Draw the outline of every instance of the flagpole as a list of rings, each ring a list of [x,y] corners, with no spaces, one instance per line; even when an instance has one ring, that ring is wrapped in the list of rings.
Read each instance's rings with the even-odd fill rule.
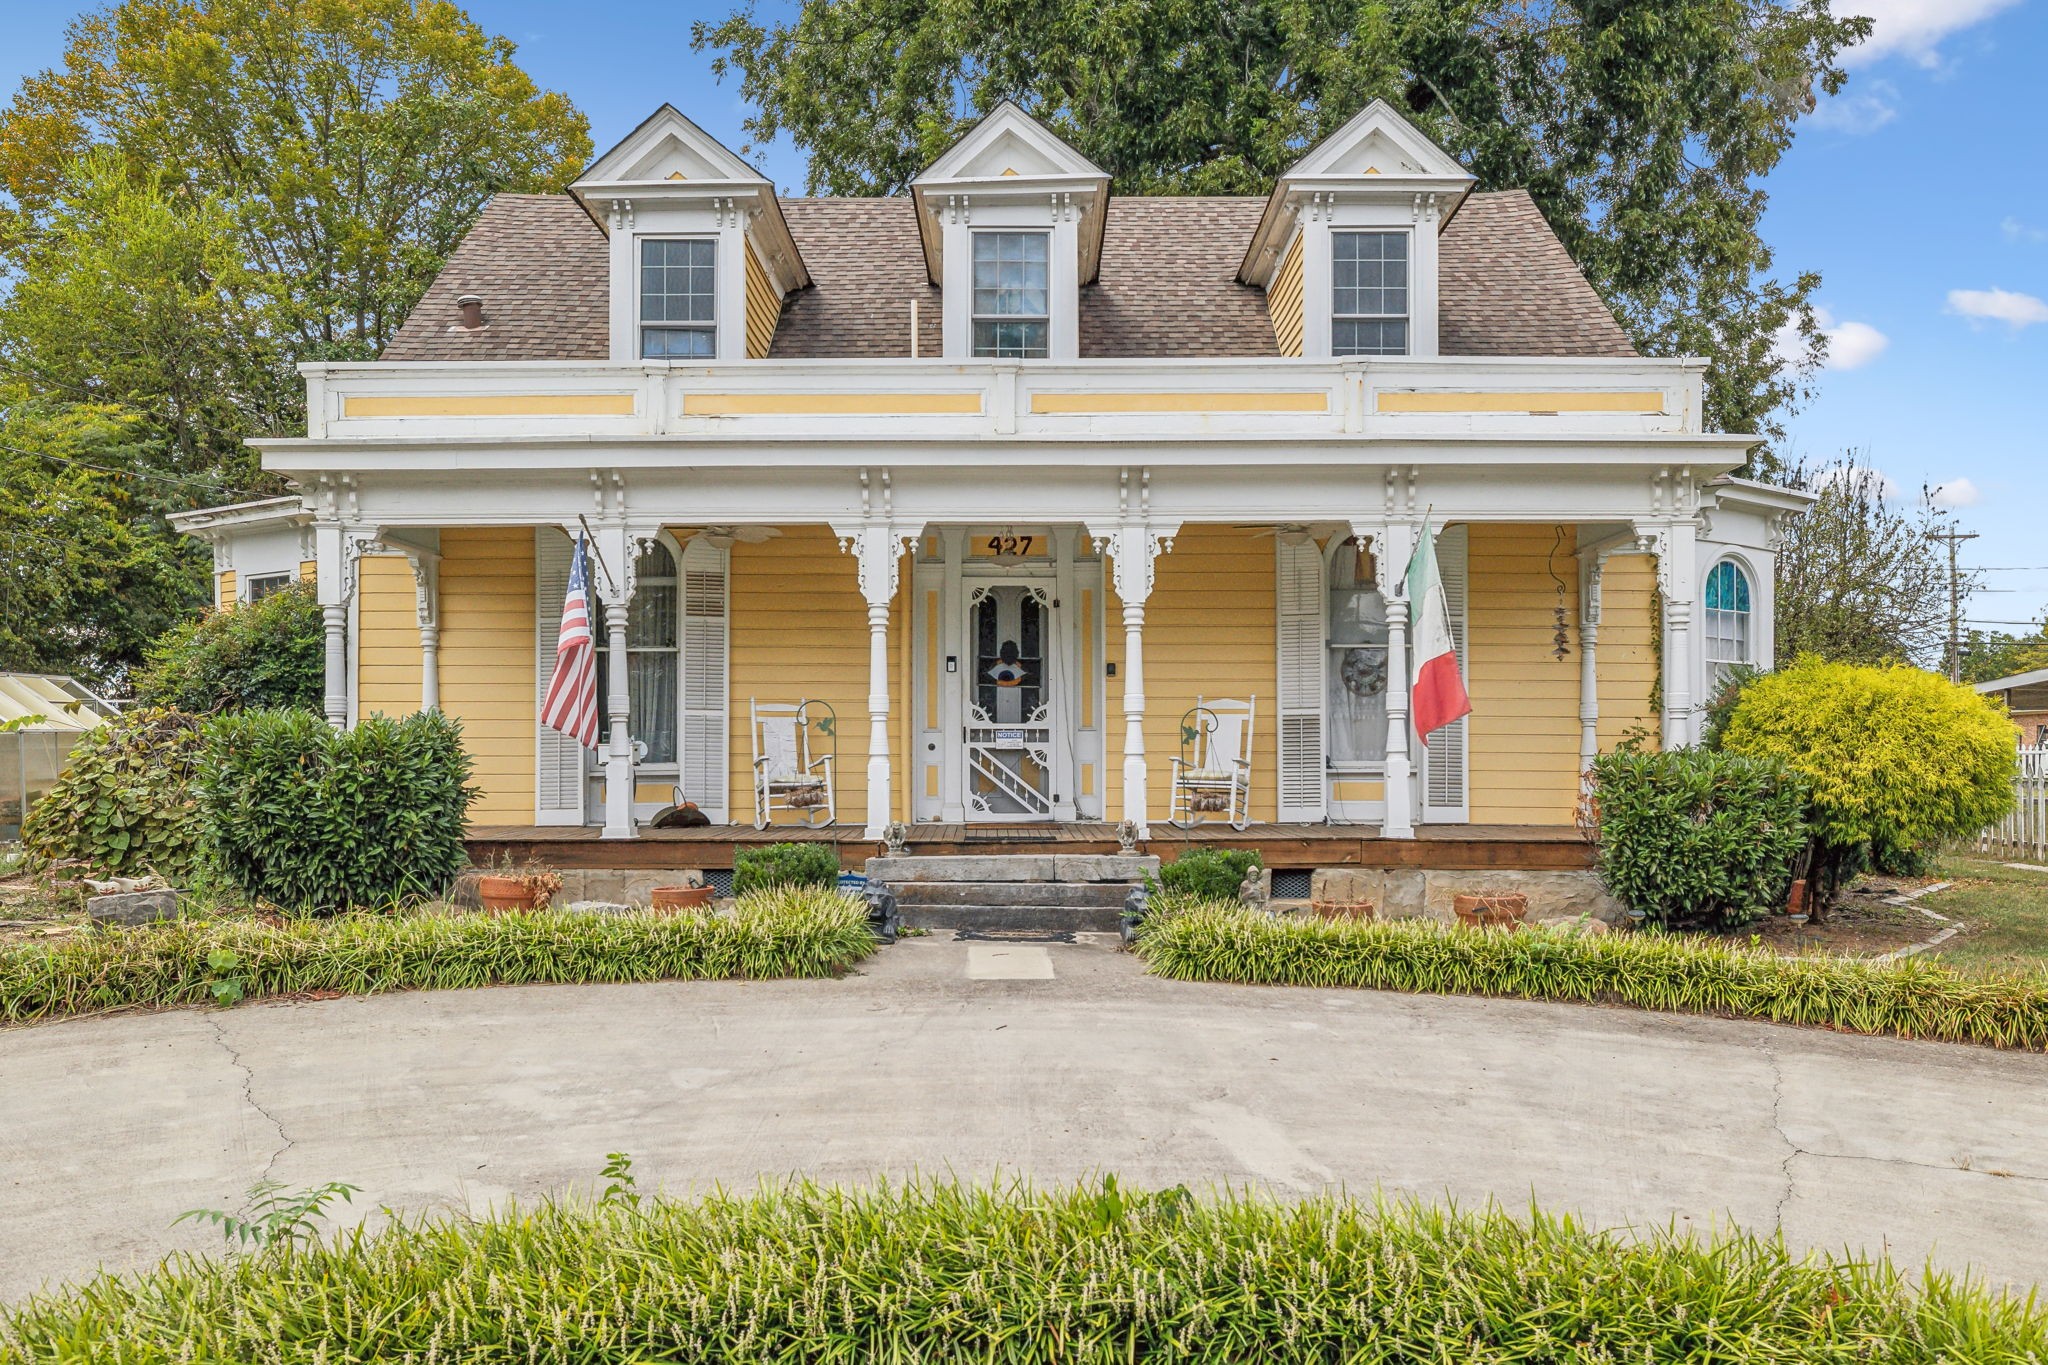
[[[578,521],[582,528],[589,552],[606,578],[610,596],[616,597],[618,593],[617,580],[612,574],[602,555],[594,530],[590,527],[584,514],[578,513]]]

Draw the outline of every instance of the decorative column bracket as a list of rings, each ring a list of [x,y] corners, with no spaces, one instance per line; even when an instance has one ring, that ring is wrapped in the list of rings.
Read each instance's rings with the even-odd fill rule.
[[[439,631],[438,606],[440,562],[438,556],[415,551],[406,556],[416,584],[416,608],[421,647],[422,679],[421,710],[426,711],[437,710],[439,705]]]

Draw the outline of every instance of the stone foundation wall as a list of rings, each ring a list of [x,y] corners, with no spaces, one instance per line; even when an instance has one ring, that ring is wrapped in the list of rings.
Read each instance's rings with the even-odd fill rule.
[[[554,906],[565,907],[581,901],[644,906],[650,904],[652,889],[658,886],[699,885],[705,880],[700,869],[672,869],[662,870],[628,869],[581,870],[565,869],[557,871],[562,880],[562,888],[553,898]],[[489,870],[471,869],[462,874],[449,898],[452,904],[468,908],[480,907],[476,878]]]
[[[1539,871],[1324,868],[1315,870],[1310,881],[1312,902],[1370,902],[1382,919],[1427,917],[1446,922],[1453,921],[1452,896],[1485,892],[1518,892],[1527,895],[1531,919],[1591,917],[1613,925],[1626,922],[1625,908],[1604,889],[1596,873],[1588,870]]]

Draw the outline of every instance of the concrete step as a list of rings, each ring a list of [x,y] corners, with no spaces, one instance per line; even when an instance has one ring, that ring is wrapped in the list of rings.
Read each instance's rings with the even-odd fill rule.
[[[1120,910],[1097,908],[1046,908],[1006,905],[901,906],[904,927],[946,931],[964,930],[1057,932],[1062,931],[1115,933],[1120,926]]]
[[[1121,909],[1130,886],[1120,882],[1021,882],[893,881],[886,884],[903,908],[960,905],[997,905],[1057,909]]]
[[[1067,854],[927,856],[912,855],[869,858],[865,871],[870,881],[892,886],[914,882],[968,882],[1139,883],[1148,873],[1156,876],[1160,865],[1157,856]]]

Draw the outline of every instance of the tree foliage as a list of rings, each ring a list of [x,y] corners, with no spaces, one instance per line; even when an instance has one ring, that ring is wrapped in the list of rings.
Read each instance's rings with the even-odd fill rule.
[[[1808,304],[1817,275],[1779,279],[1757,228],[1766,203],[1761,183],[1790,144],[1797,119],[1846,80],[1837,56],[1871,30],[1868,18],[1832,16],[1827,0],[1313,0],[1151,0],[1105,5],[1082,0],[806,0],[791,21],[762,23],[750,5],[693,30],[697,47],[716,51],[715,71],[739,73],[755,139],[788,135],[810,155],[809,188],[827,194],[896,193],[1000,99],[1013,98],[1108,171],[1120,192],[1265,194],[1277,174],[1376,96],[1393,102],[1475,173],[1483,189],[1526,187],[1647,354],[1709,356],[1707,419],[1713,428],[1781,434],[1775,413],[1800,398],[1823,345]],[[1777,340],[1790,327],[1798,357],[1783,359]]]
[[[2014,799],[2015,734],[2002,706],[1940,676],[1904,665],[1877,667],[1808,658],[1748,682],[1721,738],[1725,751],[1780,762],[1804,779],[1809,791],[1817,896],[1823,904],[1866,850],[1882,860],[1900,860],[1922,845],[1972,834],[2009,812]]]
[[[1790,659],[1809,654],[1832,660],[1870,664],[1901,660],[1931,664],[1940,657],[1950,612],[1950,574],[1946,549],[1929,534],[1953,528],[1953,517],[1924,499],[1901,500],[1882,477],[1851,453],[1839,461],[1819,468],[1794,467],[1786,482],[1819,495],[1811,509],[1789,521],[1778,556],[1775,609],[1777,657]],[[1967,573],[1960,575],[1960,592],[1966,597],[1977,581]]]
[[[186,485],[124,475],[123,471],[155,460],[138,419],[113,407],[42,402],[0,384],[0,670],[71,672],[98,686],[117,686],[151,639],[198,608],[205,599],[207,559],[200,546],[170,531],[160,508],[191,496]]]
[[[133,682],[138,702],[198,713],[273,708],[322,712],[324,688],[324,634],[321,610],[309,585],[297,584],[258,600],[177,624],[149,646],[145,663]]]
[[[1961,646],[1962,680],[1975,684],[2048,668],[2048,623],[2025,635],[1978,629],[1967,631]]]
[[[61,231],[78,159],[103,148],[154,198],[182,196],[196,222],[225,214],[260,308],[231,327],[236,346],[252,361],[372,357],[381,349],[492,192],[560,189],[590,156],[587,119],[560,93],[542,91],[513,60],[514,44],[484,32],[457,6],[437,0],[126,0],[73,22],[62,65],[29,77],[0,116],[0,187],[13,206],[0,240],[20,252]],[[232,401],[265,411],[269,396],[237,392]]]

